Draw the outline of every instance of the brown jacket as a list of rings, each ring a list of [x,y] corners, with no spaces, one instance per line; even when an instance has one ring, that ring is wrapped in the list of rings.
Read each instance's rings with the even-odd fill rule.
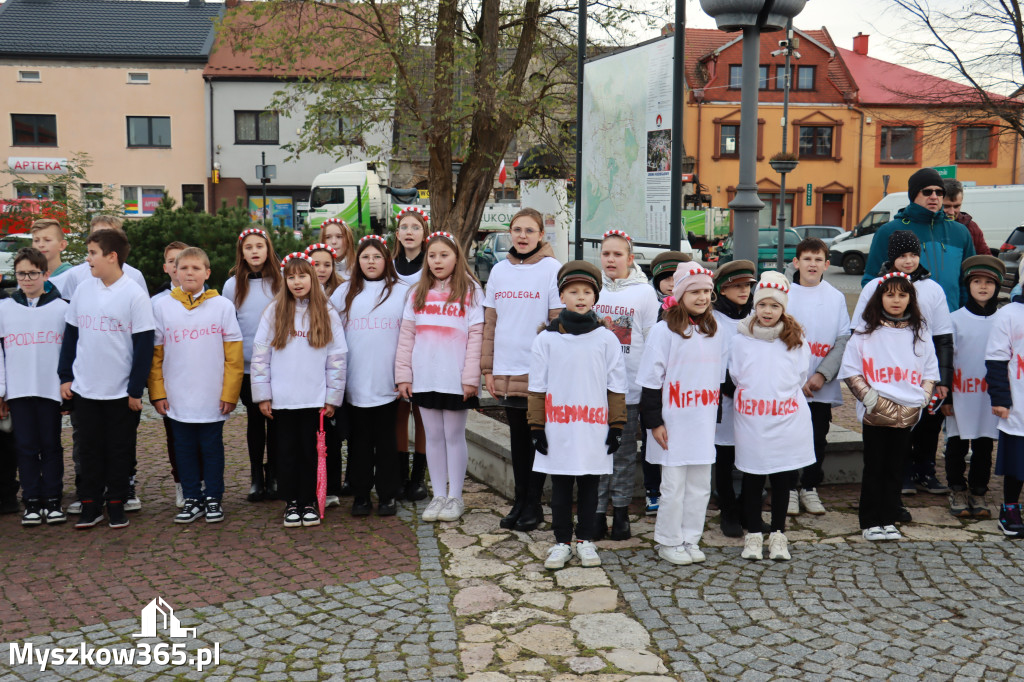
[[[863,424],[881,427],[902,428],[912,427],[918,422],[920,413],[922,408],[917,406],[904,406],[879,395],[874,409],[869,413],[864,413]],[[871,388],[862,374],[845,379],[849,388],[856,399],[862,402],[865,396]],[[922,381],[922,390],[930,394],[934,390],[935,382],[931,380]]]
[[[494,338],[497,320],[497,312],[494,308],[484,307],[485,315],[481,363],[482,373],[485,377],[492,374],[494,361]],[[493,376],[495,386],[496,398],[511,397],[528,397],[528,374],[514,376],[498,375]],[[516,258],[510,253],[506,259],[514,265],[533,264],[546,257],[554,257],[553,250],[549,242],[544,242],[538,252],[524,260]],[[549,310],[549,320],[556,318],[561,309],[557,308]]]

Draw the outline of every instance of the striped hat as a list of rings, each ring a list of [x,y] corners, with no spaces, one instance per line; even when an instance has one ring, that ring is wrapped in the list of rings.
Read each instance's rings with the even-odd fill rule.
[[[967,282],[974,276],[986,276],[991,278],[1001,285],[1006,273],[1006,268],[1004,263],[999,258],[989,255],[976,255],[965,259],[962,263],[961,268],[963,281]]]
[[[786,277],[780,272],[770,270],[762,273],[761,278],[755,288],[753,299],[755,307],[759,301],[769,298],[773,299],[781,305],[785,311],[788,306],[788,295],[790,288],[790,283]]]
[[[575,260],[567,263],[560,268],[557,275],[557,286],[560,294],[572,282],[583,282],[591,286],[595,294],[595,303],[602,287],[602,277],[601,272],[595,265],[583,260]]]

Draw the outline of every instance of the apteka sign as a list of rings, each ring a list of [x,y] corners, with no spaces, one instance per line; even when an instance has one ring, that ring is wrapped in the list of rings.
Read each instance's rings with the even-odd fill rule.
[[[67,158],[29,157],[8,157],[7,162],[10,170],[20,173],[58,174],[68,172]]]

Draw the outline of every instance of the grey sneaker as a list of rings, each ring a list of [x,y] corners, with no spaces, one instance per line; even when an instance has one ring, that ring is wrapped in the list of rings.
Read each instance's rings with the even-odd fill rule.
[[[970,502],[966,491],[953,490],[949,494],[949,506],[951,515],[958,518],[966,518],[971,516]]]
[[[989,519],[992,515],[986,495],[984,493],[980,495],[972,494],[968,496],[968,501],[970,509],[970,513],[973,518]]]
[[[76,500],[69,505],[66,510],[67,514],[74,515],[78,515],[82,513],[83,504],[80,500]]]

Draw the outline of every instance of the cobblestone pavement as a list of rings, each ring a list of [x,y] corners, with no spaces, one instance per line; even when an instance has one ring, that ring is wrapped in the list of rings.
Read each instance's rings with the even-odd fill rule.
[[[792,562],[749,562],[739,559],[741,541],[721,536],[713,507],[708,514],[705,565],[673,567],[656,558],[652,519],[634,508],[632,540],[600,543],[603,567],[546,572],[541,565],[552,538],[547,525],[529,534],[502,530],[497,523],[509,504],[480,483],[466,481],[466,515],[456,523],[425,524],[407,503],[397,517],[352,519],[345,508],[330,510],[323,526],[295,531],[281,528],[279,503],[248,504],[243,419],[232,419],[226,431],[228,465],[227,522],[174,526],[173,494],[160,422],[147,420],[140,429],[140,493],[145,506],[127,529],[21,528],[15,516],[0,516],[0,680],[409,680],[650,682],[685,679],[1018,679],[1024,677],[1024,659],[1016,636],[1024,611],[1024,544],[1005,540],[992,521],[964,521],[948,516],[944,496],[920,495],[909,499],[916,522],[904,525],[904,542],[872,545],[861,540],[856,517],[857,486],[833,486],[820,490],[829,514],[790,519]],[[183,626],[198,630],[185,649],[218,646],[220,663],[200,673],[172,665],[61,667],[40,671],[38,665],[10,665],[10,643],[71,647],[83,644],[121,649],[168,640],[138,639],[140,609],[158,594],[172,605]]]

